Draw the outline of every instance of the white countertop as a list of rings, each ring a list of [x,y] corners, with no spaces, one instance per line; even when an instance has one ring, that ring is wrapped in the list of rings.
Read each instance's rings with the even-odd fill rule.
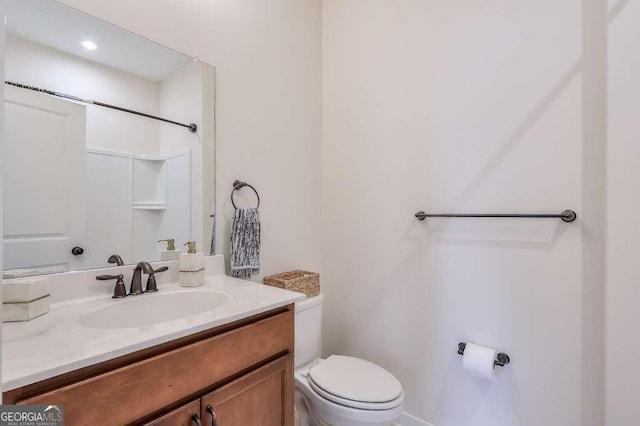
[[[83,298],[52,304],[49,313],[28,322],[18,323],[4,323],[2,333],[2,390],[7,391],[65,373],[176,339],[286,305],[304,298],[303,294],[267,286],[222,275],[208,276],[204,285],[193,289],[172,284],[159,285],[160,291],[154,294],[146,294],[134,297],[141,298],[168,297],[171,292],[206,291],[226,293],[228,302],[212,310],[166,322],[140,327],[136,325],[136,314],[130,318],[131,327],[106,329],[86,328],[79,320],[81,316],[107,305],[122,303],[133,297],[115,300],[103,295]]]

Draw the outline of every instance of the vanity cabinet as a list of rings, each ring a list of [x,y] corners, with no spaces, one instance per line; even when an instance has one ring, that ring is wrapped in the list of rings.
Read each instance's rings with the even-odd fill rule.
[[[247,425],[278,426],[282,424],[293,424],[292,419],[286,418],[293,415],[293,410],[288,410],[283,403],[287,397],[287,383],[292,373],[292,365],[288,355],[258,369],[204,396],[201,400],[203,424],[214,425],[211,410],[215,413],[219,426],[230,425]]]
[[[284,307],[94,365],[4,393],[4,404],[52,404],[64,406],[66,425],[109,425],[142,424],[170,426],[184,425],[215,424],[207,409],[210,405],[217,418],[217,426],[293,426],[293,379],[294,315],[293,305]]]
[[[165,414],[160,417],[146,423],[147,426],[196,426],[202,423],[201,418],[201,407],[200,400],[196,400],[173,410]]]
[[[289,354],[253,371],[211,392],[197,400],[182,406],[146,423],[147,426],[199,426],[200,424],[209,426],[240,425],[265,426],[279,426],[285,424],[292,424],[291,419],[286,418],[289,414],[285,403],[287,396],[287,378],[290,372]]]

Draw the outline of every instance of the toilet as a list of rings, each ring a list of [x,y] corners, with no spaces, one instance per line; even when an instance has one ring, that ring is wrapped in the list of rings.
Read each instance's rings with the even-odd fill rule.
[[[400,382],[390,373],[378,365],[362,359],[346,356],[332,355],[324,359],[319,358],[321,331],[322,309],[324,297],[322,294],[295,303],[295,369],[294,376],[296,417],[298,426],[383,426],[393,425],[402,416],[404,395]]]

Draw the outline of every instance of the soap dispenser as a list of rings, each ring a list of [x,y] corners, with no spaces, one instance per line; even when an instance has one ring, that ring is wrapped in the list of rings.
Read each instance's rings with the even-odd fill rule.
[[[162,250],[160,260],[163,261],[167,261],[178,260],[181,252],[175,248],[175,239],[166,239],[164,240],[159,240],[156,242],[166,242],[167,246],[165,250]]]
[[[204,264],[204,254],[201,252],[197,252],[196,247],[196,241],[189,241],[183,245],[188,246],[188,252],[180,254],[179,258],[180,262],[179,273],[179,282],[181,286],[190,287],[196,287],[204,284],[205,279]]]

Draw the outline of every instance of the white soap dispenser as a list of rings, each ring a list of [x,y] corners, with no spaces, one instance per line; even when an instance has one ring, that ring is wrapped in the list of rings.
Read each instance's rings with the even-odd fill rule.
[[[167,246],[165,250],[162,250],[160,259],[163,261],[167,261],[178,260],[181,252],[175,248],[175,239],[166,239],[164,240],[159,240],[156,242],[166,242]]]
[[[201,252],[197,252],[196,247],[196,241],[189,241],[183,245],[188,246],[188,252],[180,254],[179,258],[180,262],[179,275],[179,282],[181,286],[190,287],[196,287],[204,284],[205,279],[204,264],[204,254]]]

